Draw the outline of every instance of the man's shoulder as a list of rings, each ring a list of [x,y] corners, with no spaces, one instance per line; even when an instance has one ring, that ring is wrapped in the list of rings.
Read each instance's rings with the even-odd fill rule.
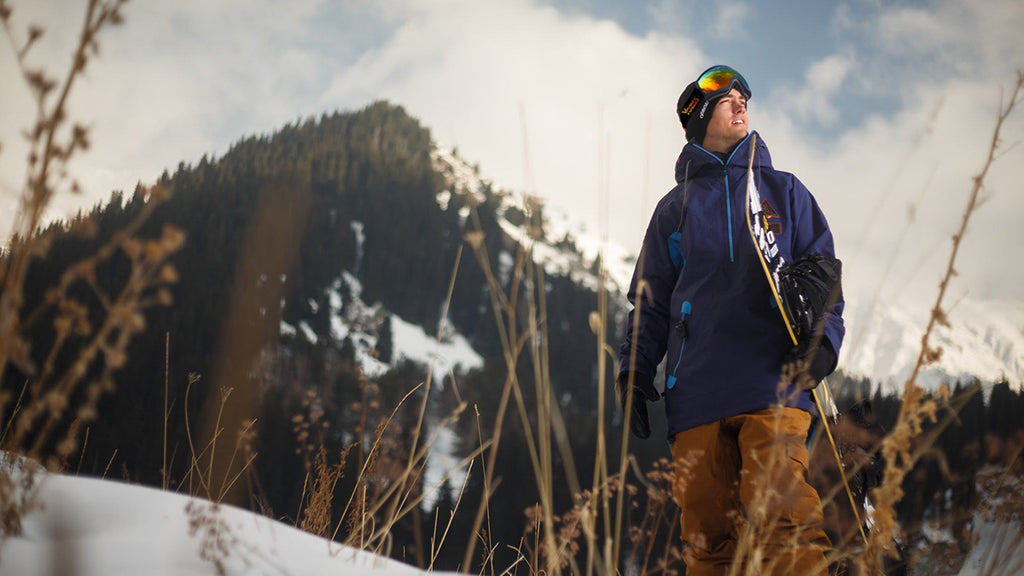
[[[791,172],[774,168],[764,168],[759,174],[763,182],[769,187],[781,193],[797,193],[804,194],[809,193],[806,187],[798,177]]]
[[[655,208],[655,213],[667,210],[674,210],[678,211],[681,204],[684,193],[686,183],[681,183],[676,185],[665,194],[662,197]]]

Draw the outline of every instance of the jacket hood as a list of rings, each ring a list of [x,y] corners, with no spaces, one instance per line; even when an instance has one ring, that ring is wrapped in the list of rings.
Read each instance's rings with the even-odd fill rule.
[[[760,167],[772,168],[771,157],[765,142],[756,131],[753,131],[735,147],[725,163],[714,153],[693,142],[687,143],[683,148],[676,162],[675,171],[676,182],[680,184],[685,181],[688,174],[691,178],[707,170],[720,170],[725,165],[745,168],[749,165],[750,139],[756,137],[754,164]]]

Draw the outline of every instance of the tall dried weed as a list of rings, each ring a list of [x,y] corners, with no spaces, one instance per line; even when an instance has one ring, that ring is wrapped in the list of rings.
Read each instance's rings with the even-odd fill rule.
[[[35,103],[35,117],[24,132],[28,151],[23,185],[11,237],[0,255],[0,375],[22,374],[25,384],[17,399],[7,390],[0,394],[0,418],[9,424],[2,438],[2,449],[42,462],[49,470],[63,469],[79,449],[79,432],[97,417],[97,404],[101,396],[114,390],[114,375],[126,364],[128,344],[147,326],[143,312],[150,307],[171,305],[170,286],[178,281],[177,271],[167,260],[184,245],[184,233],[167,225],[156,239],[143,237],[139,230],[170,192],[157,186],[141,192],[146,203],[129,224],[90,254],[61,271],[56,283],[44,289],[37,303],[26,297],[26,283],[31,266],[49,253],[57,231],[44,232],[44,215],[58,195],[81,193],[81,185],[69,176],[69,162],[90,145],[90,129],[70,118],[67,108],[69,96],[98,51],[101,31],[122,21],[121,10],[126,0],[90,0],[69,68],[58,77],[30,63],[31,50],[43,35],[43,29],[32,24],[23,40],[13,22],[13,7],[6,0],[0,1],[0,20],[15,52],[19,72]],[[128,277],[116,287],[98,276],[101,269],[115,259],[128,261]],[[0,492],[12,528],[18,526],[14,518],[29,507],[31,501],[13,502],[7,489]],[[90,219],[81,216],[70,223],[73,232],[89,237],[96,232]],[[52,344],[46,351],[36,347],[31,334],[44,328],[52,331]],[[0,470],[0,485],[11,484],[8,469]],[[88,302],[98,302],[103,314],[90,314]],[[75,406],[71,397],[80,393],[83,400]]]

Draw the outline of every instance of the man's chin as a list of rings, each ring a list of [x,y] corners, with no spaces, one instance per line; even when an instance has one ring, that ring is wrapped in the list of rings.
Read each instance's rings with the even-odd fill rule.
[[[743,131],[738,131],[731,136],[733,136],[732,140],[730,144],[730,148],[734,147],[749,135],[749,131],[744,127]]]

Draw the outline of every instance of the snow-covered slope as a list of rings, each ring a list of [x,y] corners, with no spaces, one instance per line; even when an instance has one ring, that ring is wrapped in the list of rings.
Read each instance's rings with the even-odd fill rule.
[[[362,299],[362,285],[351,273],[346,272],[327,289],[326,300],[330,309],[330,338],[337,343],[348,338],[354,346],[357,359],[366,375],[372,378],[379,376],[402,360],[410,360],[426,366],[432,365],[435,373],[443,376],[451,371],[472,369],[483,366],[483,358],[473,349],[462,335],[457,333],[450,325],[445,324],[440,338],[435,333],[429,333],[422,327],[410,323],[387,311],[378,303],[367,305]],[[384,322],[388,322],[392,337],[393,354],[390,363],[381,362],[374,353]],[[283,321],[279,332],[284,336],[297,337],[299,333],[308,341],[315,344],[320,337],[306,322],[301,322],[297,328]],[[343,292],[351,295],[347,303],[343,296]],[[348,290],[343,291],[343,283]]]
[[[927,367],[919,377],[918,384],[933,388],[944,382],[968,381],[973,378],[989,383],[1007,379],[1012,385],[1019,386],[1024,380],[1024,302],[1000,300],[976,300],[965,298],[950,306],[948,327],[937,325],[931,337],[931,346],[940,346],[943,351],[939,362]],[[917,306],[877,306],[873,308],[849,295],[846,317],[848,333],[839,364],[847,374],[868,377],[885,390],[901,390],[916,363],[928,317],[924,304]]]
[[[166,575],[223,576],[246,575],[289,576],[335,574],[355,576],[412,576],[426,573],[399,562],[319,538],[278,521],[236,508],[159,490],[119,482],[36,472],[33,502],[39,504],[21,516],[22,531],[0,542],[0,576],[27,576],[61,574],[84,576],[140,575]],[[21,485],[25,472],[17,470],[8,454],[0,452],[0,465],[14,471],[15,484]]]

